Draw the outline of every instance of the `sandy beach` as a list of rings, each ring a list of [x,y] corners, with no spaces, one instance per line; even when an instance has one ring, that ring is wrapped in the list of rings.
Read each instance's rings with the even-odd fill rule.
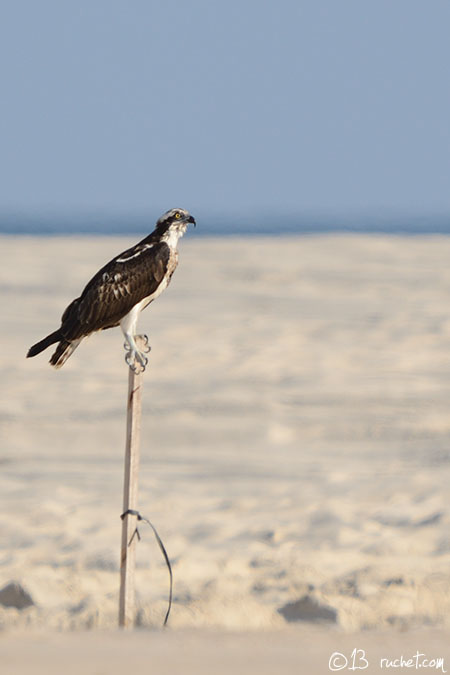
[[[385,632],[343,633],[330,628],[304,626],[272,632],[221,632],[202,630],[117,632],[91,632],[14,634],[1,638],[2,675],[72,675],[122,675],[125,671],[141,675],[156,672],[166,675],[182,673],[201,675],[227,675],[234,672],[250,675],[296,675],[303,672],[320,675],[334,671],[374,673],[412,671],[426,668],[425,672],[447,673],[450,655],[447,633],[435,629],[415,630],[404,632]]]
[[[450,435],[450,238],[337,235],[308,237],[184,239],[180,242],[180,263],[168,291],[143,313],[138,328],[149,335],[152,351],[145,379],[139,509],[155,524],[167,547],[174,569],[174,604],[168,630],[147,632],[160,627],[167,603],[167,571],[150,531],[143,530],[138,552],[138,633],[119,637],[145,652],[145,634],[156,651],[170,653],[178,643],[212,656],[224,652],[231,634],[246,655],[255,639],[263,645],[258,668],[247,672],[270,672],[271,657],[292,659],[281,672],[298,672],[306,652],[297,645],[314,644],[322,655],[360,646],[351,637],[362,634],[379,652],[385,644],[433,649],[433,657],[445,656],[450,620],[450,536],[449,531]],[[60,372],[49,367],[50,350],[33,359],[24,359],[29,346],[56,328],[63,310],[101,265],[136,241],[136,237],[1,238],[2,323],[0,426],[0,589],[12,581],[22,585],[34,603],[23,609],[0,606],[0,653],[8,654],[24,640],[39,652],[42,634],[52,644],[55,631],[90,631],[57,638],[76,654],[82,635],[92,647],[95,635],[107,645],[116,642],[118,574],[127,375],[121,334],[117,328],[85,340]],[[311,672],[328,672],[326,664],[316,666],[309,662]],[[124,672],[110,668],[82,672]]]

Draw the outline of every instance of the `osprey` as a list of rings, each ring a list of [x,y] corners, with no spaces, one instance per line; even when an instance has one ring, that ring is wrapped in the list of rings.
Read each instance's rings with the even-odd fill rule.
[[[38,354],[54,343],[59,343],[49,363],[56,368],[61,368],[84,338],[95,332],[120,325],[125,338],[126,362],[134,370],[144,370],[148,360],[144,353],[150,350],[141,351],[136,344],[136,327],[139,313],[162,293],[168,285],[178,263],[177,243],[179,239],[185,232],[189,223],[195,224],[195,220],[185,209],[171,209],[160,217],[153,232],[133,247],[121,253],[99,270],[86,286],[81,295],[73,301],[64,311],[59,328],[29,349],[26,357],[32,357]],[[144,336],[146,346],[148,339]]]

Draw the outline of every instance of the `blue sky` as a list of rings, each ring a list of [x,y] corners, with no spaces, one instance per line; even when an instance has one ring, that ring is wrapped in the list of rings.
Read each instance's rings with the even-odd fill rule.
[[[359,0],[227,0],[115,1],[18,0],[3,4],[0,11],[1,127],[0,213],[158,213],[178,204],[197,214],[321,214],[450,213],[450,3],[446,0],[378,0],[366,3]]]

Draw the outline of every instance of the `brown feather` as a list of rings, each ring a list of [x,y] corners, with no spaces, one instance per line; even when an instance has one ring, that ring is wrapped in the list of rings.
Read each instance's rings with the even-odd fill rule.
[[[142,243],[117,256],[100,270],[87,285],[80,297],[74,300],[64,312],[62,319],[61,334],[68,340],[73,340],[87,335],[93,332],[118,325],[121,319],[139,302],[155,292],[167,272],[171,255],[169,246],[162,241],[146,248]]]

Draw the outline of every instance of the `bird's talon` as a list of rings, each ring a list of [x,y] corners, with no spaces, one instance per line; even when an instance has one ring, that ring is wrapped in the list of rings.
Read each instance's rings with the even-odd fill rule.
[[[143,342],[144,344],[144,346],[141,351],[144,353],[149,353],[151,349],[151,347],[149,344],[149,339],[147,335],[146,334],[142,334],[138,336]]]
[[[148,361],[147,357],[144,356],[142,352],[140,352],[136,354],[136,357],[139,363],[145,368],[148,363]]]
[[[148,361],[147,357],[141,352],[136,351],[130,348],[127,352],[125,356],[125,360],[127,364],[130,368],[135,374],[139,374],[145,371]]]
[[[131,367],[130,365],[130,367],[135,374],[138,375],[144,372],[146,368],[144,364],[141,363],[136,361]]]

